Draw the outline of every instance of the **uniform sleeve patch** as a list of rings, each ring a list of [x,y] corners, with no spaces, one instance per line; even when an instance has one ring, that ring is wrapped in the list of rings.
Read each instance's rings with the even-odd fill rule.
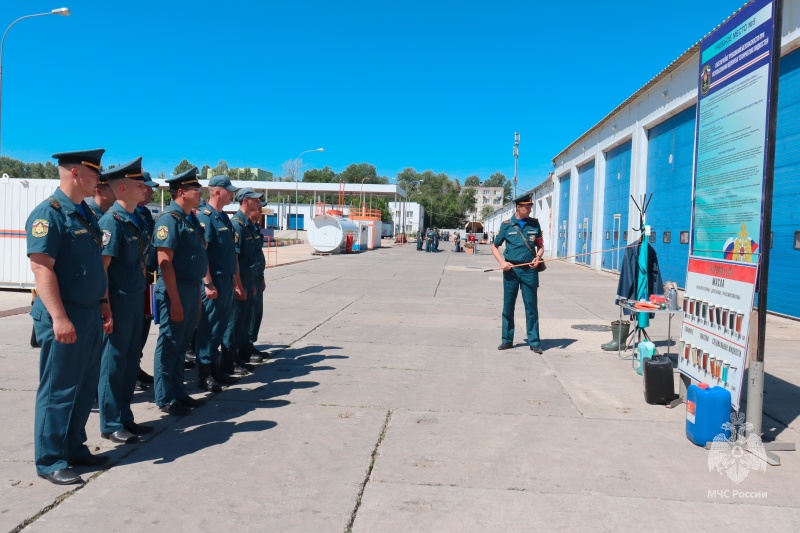
[[[169,230],[166,226],[160,226],[157,230],[156,235],[157,239],[161,240],[165,240],[168,236]]]
[[[204,222],[200,222],[200,225],[203,230],[207,229],[206,228],[206,224]]]
[[[39,238],[43,237],[47,235],[49,231],[49,221],[45,219],[37,219],[33,221],[31,233],[33,237]]]
[[[107,230],[103,230],[102,243],[104,246],[108,246],[111,240],[111,231]]]

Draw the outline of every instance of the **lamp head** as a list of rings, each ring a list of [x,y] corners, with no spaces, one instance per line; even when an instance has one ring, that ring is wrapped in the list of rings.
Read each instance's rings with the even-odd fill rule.
[[[51,11],[51,14],[55,14],[63,16],[68,16],[72,13],[71,12],[68,8],[64,7],[56,9],[55,9]]]

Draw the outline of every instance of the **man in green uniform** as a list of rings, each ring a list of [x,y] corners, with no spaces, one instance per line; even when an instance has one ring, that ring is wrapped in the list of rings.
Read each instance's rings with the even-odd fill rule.
[[[263,297],[266,286],[264,272],[266,265],[266,258],[263,253],[264,236],[261,232],[261,224],[262,216],[261,209],[250,214],[250,220],[253,224],[256,234],[257,247],[262,250],[262,254],[255,254],[258,264],[255,269],[256,280],[255,281],[256,294],[254,300],[254,308],[248,334],[248,342],[247,349],[251,355],[256,354],[265,358],[269,357],[267,353],[259,350],[255,347],[258,337],[263,316]],[[266,202],[260,202],[260,208],[266,207]]]
[[[191,398],[185,391],[183,378],[184,356],[194,333],[200,308],[200,292],[203,278],[208,274],[208,261],[202,229],[192,210],[200,204],[201,195],[196,166],[191,169],[167,181],[173,200],[156,222],[153,244],[157,249],[157,259],[159,274],[156,292],[160,321],[159,333],[154,359],[155,400],[160,410],[171,415],[182,416],[188,414],[189,409],[203,405],[204,401]],[[212,287],[208,297],[215,298],[217,293]]]
[[[72,470],[72,466],[99,466],[107,462],[107,457],[93,456],[86,445],[85,427],[97,392],[103,332],[111,333],[113,326],[110,307],[105,296],[107,282],[102,259],[102,240],[100,228],[83,199],[92,194],[97,183],[103,149],[53,154],[57,160],[60,183],[53,195],[33,209],[26,222],[27,251],[36,283],[38,294],[31,311],[37,340],[40,346],[39,387],[36,396],[34,430],[35,465],[38,475],[55,484],[83,483],[82,478]]]
[[[233,384],[236,380],[222,373],[221,357],[219,349],[232,312],[234,296],[238,299],[246,298],[239,276],[235,247],[235,232],[228,215],[223,212],[223,207],[231,203],[236,189],[227,175],[216,175],[209,182],[209,199],[207,204],[201,208],[198,218],[207,243],[207,252],[209,263],[209,274],[204,280],[205,289],[202,294],[203,300],[203,310],[197,330],[196,345],[199,377],[198,386],[203,390],[214,392],[221,392],[221,385]],[[209,298],[211,289],[216,289],[216,298]]]
[[[234,354],[236,361],[235,373],[240,373],[244,370],[253,371],[251,364],[263,362],[263,356],[249,353],[248,340],[247,334],[254,310],[255,299],[257,294],[256,284],[260,283],[259,256],[264,256],[254,227],[249,217],[255,212],[260,211],[260,199],[262,195],[249,187],[240,189],[236,194],[236,199],[240,204],[240,208],[232,218],[235,234],[235,246],[238,259],[240,279],[247,297],[244,301],[235,300],[232,314],[224,338],[224,350]]]
[[[128,163],[101,173],[113,191],[116,201],[98,221],[103,234],[103,261],[108,277],[108,289],[106,295],[110,302],[112,315],[115,319],[115,327],[111,333],[104,335],[98,396],[101,436],[116,443],[122,444],[138,442],[137,435],[151,432],[153,427],[136,424],[130,407],[138,374],[144,302],[145,280],[143,262],[148,244],[137,220],[135,209],[146,192],[140,157]]]
[[[146,273],[145,300],[149,303],[144,310],[144,317],[141,336],[141,344],[142,350],[139,357],[140,363],[143,356],[143,349],[147,342],[151,324],[153,320],[154,294],[150,287],[155,284],[155,273],[157,269],[155,256],[157,252],[150,245],[154,233],[155,221],[151,212],[147,205],[152,200],[153,190],[159,186],[153,181],[148,171],[143,172],[144,184],[146,188],[143,200],[139,203],[135,211],[138,218],[137,222],[142,230],[143,236],[148,245],[147,254],[145,258]],[[154,383],[153,377],[143,370],[140,365],[138,372],[135,390],[146,390],[147,385]],[[152,256],[152,261],[148,260]]]
[[[525,308],[527,332],[527,341],[532,351],[541,354],[539,328],[537,295],[538,285],[538,266],[544,253],[542,231],[538,220],[530,217],[532,206],[531,194],[525,194],[516,199],[515,216],[503,222],[492,244],[492,254],[503,269],[504,304],[502,315],[502,341],[497,350],[504,350],[513,347],[514,335],[514,311],[517,294],[521,290]],[[502,256],[499,247],[505,243],[505,249]],[[527,265],[513,268],[514,265]]]
[[[86,202],[96,220],[99,220],[109,209],[116,199],[114,193],[105,176],[101,173],[98,179],[98,183],[95,188],[93,196]]]

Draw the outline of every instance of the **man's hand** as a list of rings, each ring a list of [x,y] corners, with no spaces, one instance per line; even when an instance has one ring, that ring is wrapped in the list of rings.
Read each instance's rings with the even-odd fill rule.
[[[109,303],[101,303],[100,306],[102,321],[103,332],[106,334],[111,334],[113,331],[113,321],[111,309]]]
[[[241,284],[236,284],[234,288],[235,299],[241,301],[246,300],[247,296],[245,291]]]
[[[170,320],[174,322],[182,322],[184,318],[184,314],[180,300],[171,302],[170,309]]]
[[[65,344],[71,344],[77,342],[77,336],[75,328],[72,322],[66,317],[60,319],[53,318],[53,328],[55,339],[58,342]]]
[[[510,262],[504,261],[501,264],[502,269],[503,271],[507,271],[511,270],[513,266]]]
[[[218,292],[216,288],[212,285],[211,287],[206,286],[205,289],[205,293],[207,298],[211,300],[213,300],[217,298]]]

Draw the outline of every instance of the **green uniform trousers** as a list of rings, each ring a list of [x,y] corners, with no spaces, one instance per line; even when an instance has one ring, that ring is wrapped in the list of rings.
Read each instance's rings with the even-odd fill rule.
[[[184,357],[195,332],[200,305],[200,282],[177,280],[177,287],[184,315],[183,321],[175,322],[170,319],[170,299],[163,282],[163,278],[159,278],[156,295],[159,308],[160,325],[159,334],[154,356],[154,379],[155,401],[158,406],[167,405],[173,401],[188,398],[184,384]]]
[[[233,307],[234,298],[233,287],[233,275],[212,275],[212,281],[218,292],[217,299],[208,299],[205,294],[205,290],[201,290],[203,310],[197,331],[196,344],[196,349],[198,361],[203,364],[220,363],[220,353],[219,349],[229,322]]]
[[[518,267],[504,272],[503,273],[504,303],[502,315],[502,343],[513,343],[515,330],[514,315],[515,305],[518,293],[521,289],[525,309],[527,332],[527,341],[530,346],[538,346],[540,342],[537,292],[538,288],[538,272],[530,267]]]
[[[103,336],[100,380],[98,388],[98,399],[100,418],[100,432],[111,433],[123,429],[126,424],[130,425],[134,420],[131,408],[135,385],[138,374],[141,349],[141,335],[144,319],[143,312],[144,294],[121,297],[111,297],[110,302],[114,325],[112,334]]]
[[[85,307],[64,303],[65,310],[77,333],[77,341],[69,345],[55,341],[52,318],[38,298],[31,311],[37,340],[41,348],[39,369],[40,381],[36,396],[34,430],[35,464],[38,475],[45,475],[68,467],[72,460],[85,458],[91,454],[85,443],[87,439],[85,428],[98,388],[102,335],[102,323],[99,306]]]

